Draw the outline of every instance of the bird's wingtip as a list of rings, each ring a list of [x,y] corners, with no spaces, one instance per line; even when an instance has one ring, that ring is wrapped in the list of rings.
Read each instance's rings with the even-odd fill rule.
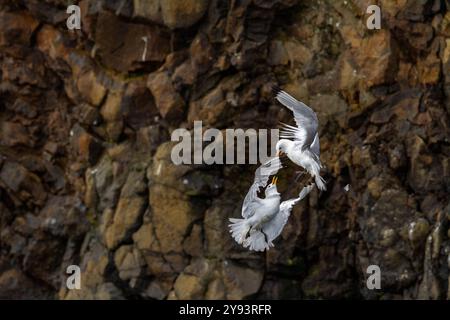
[[[273,85],[272,88],[272,92],[275,97],[283,90],[277,85]]]

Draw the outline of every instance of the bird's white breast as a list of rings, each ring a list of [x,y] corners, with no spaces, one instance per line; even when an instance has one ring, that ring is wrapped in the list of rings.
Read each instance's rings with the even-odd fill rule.
[[[260,207],[258,211],[258,218],[260,223],[264,223],[270,220],[278,213],[279,209],[280,202],[280,198],[279,196],[277,197],[272,197],[267,199],[263,199],[263,206]]]

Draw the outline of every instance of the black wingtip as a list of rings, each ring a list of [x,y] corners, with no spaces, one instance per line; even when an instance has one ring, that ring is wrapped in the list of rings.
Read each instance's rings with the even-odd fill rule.
[[[272,92],[274,96],[277,96],[280,91],[281,93],[282,89],[277,85],[273,85],[272,88]]]

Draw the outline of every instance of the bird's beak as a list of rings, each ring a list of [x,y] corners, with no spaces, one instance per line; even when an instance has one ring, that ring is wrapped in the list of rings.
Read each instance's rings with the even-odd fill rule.
[[[278,152],[277,150],[276,156],[279,157],[284,155],[284,153],[283,152],[279,150]]]
[[[276,185],[278,178],[277,176],[274,176],[272,180],[272,184],[275,185]]]

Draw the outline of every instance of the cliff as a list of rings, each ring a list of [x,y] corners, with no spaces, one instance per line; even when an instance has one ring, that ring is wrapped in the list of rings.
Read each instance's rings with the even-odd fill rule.
[[[382,29],[369,31],[366,26],[368,1],[223,0],[133,0],[92,0],[72,1],[81,7],[81,30],[67,30],[67,0],[2,0],[0,7],[0,298],[99,299],[208,299],[279,298],[450,299],[449,277],[450,245],[450,157],[449,131],[450,93],[450,2],[442,0],[402,1],[380,0]],[[252,182],[255,165],[175,165],[171,160],[171,133],[178,128],[192,129],[194,120],[202,120],[204,128],[277,128],[279,121],[292,123],[291,114],[273,99],[271,88],[276,84],[315,109],[320,121],[321,157],[328,190],[320,194],[315,190],[294,209],[280,238],[268,253],[252,253],[236,245],[228,233],[228,217],[239,217],[243,198]],[[286,198],[299,192],[294,181],[294,168],[290,167],[280,175],[280,186]],[[66,289],[66,268],[70,265],[81,266],[81,290]],[[367,290],[367,266],[378,265],[381,271],[381,290]]]

